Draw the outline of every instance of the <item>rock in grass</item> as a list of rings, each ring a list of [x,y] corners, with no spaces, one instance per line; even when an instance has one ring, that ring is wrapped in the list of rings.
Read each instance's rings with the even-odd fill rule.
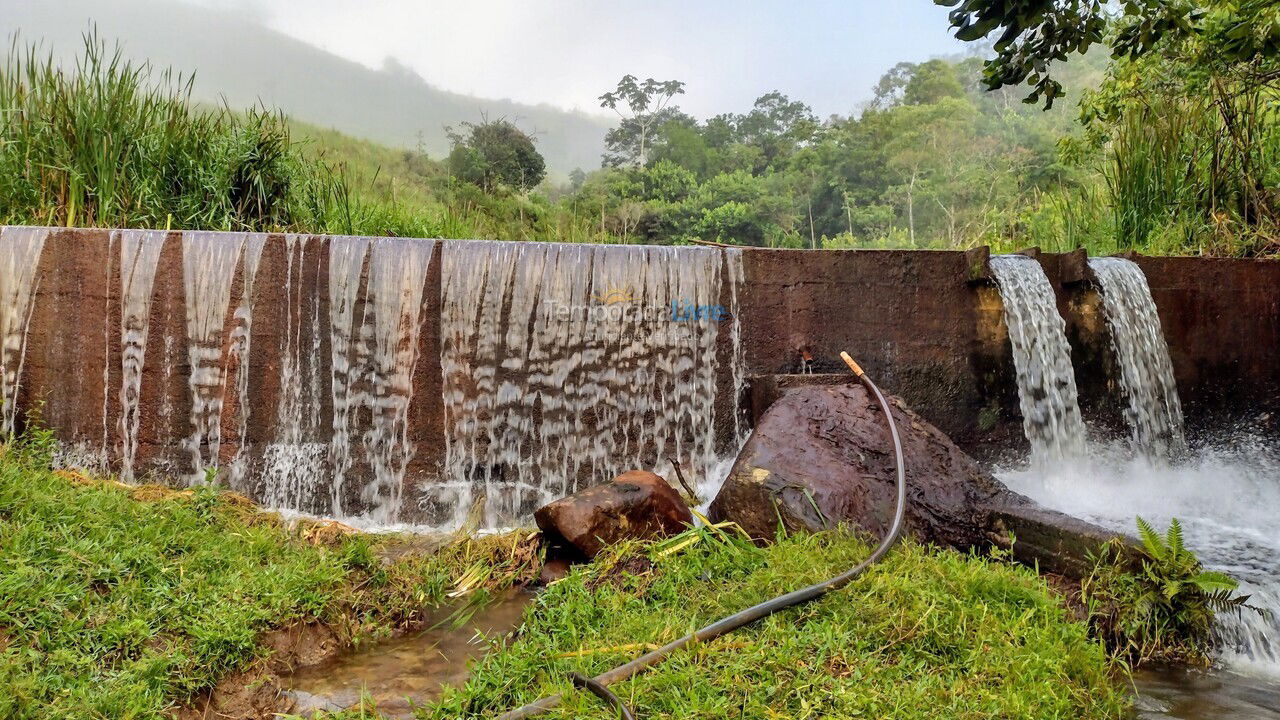
[[[780,522],[787,530],[823,530],[839,524],[852,524],[878,537],[887,532],[893,514],[896,492],[894,457],[889,432],[875,399],[859,384],[843,386],[805,386],[788,391],[766,411],[736,461],[729,476],[709,510],[713,521],[733,520],[754,538],[771,541],[776,536]],[[1089,569],[1087,555],[1116,534],[1058,512],[1049,510],[1006,488],[946,436],[895,398],[889,399],[903,445],[907,483],[906,530],[924,542],[965,549],[1007,544],[1011,532],[1016,539],[1013,546],[1014,557],[1052,572],[1078,577]]]
[[[628,539],[653,539],[677,534],[693,524],[692,515],[679,494],[662,477],[650,472],[634,470],[622,474],[610,482],[589,488],[541,507],[534,513],[537,526],[553,541],[563,541],[588,558],[593,558],[606,546]]]

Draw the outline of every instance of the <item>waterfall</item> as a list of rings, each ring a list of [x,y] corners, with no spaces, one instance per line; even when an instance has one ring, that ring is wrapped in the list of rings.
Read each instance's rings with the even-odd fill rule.
[[[1013,353],[1024,431],[1031,445],[1033,460],[1040,463],[1079,456],[1084,452],[1086,435],[1077,400],[1077,391],[1064,322],[1057,309],[1055,294],[1039,263],[1029,256],[992,256],[990,265],[998,283],[1003,303],[1003,313]]]
[[[328,445],[321,441],[321,407],[325,384],[322,377],[321,354],[321,304],[316,294],[307,292],[308,280],[313,289],[321,287],[321,264],[318,251],[309,257],[308,249],[323,249],[321,242],[305,235],[287,234],[285,238],[286,254],[284,329],[280,347],[280,398],[275,419],[277,430],[272,442],[265,448],[259,473],[262,487],[259,495],[266,506],[318,513],[327,510],[321,503],[329,498],[319,497],[320,479],[325,476]],[[307,276],[308,267],[314,265],[314,274]]]
[[[1120,372],[1119,382],[1127,401],[1126,418],[1137,450],[1157,455],[1184,450],[1183,418],[1167,344],[1164,338],[1158,314],[1145,275],[1135,262],[1121,258],[1091,258],[1088,263],[1100,287],[1103,306],[1111,337],[1111,344]]]
[[[255,468],[264,505],[368,521],[376,526],[398,521],[405,475],[415,449],[409,433],[409,411],[417,362],[426,280],[435,245],[431,240],[335,236],[327,239],[329,378],[322,381],[321,340],[324,335],[321,301],[315,294],[324,286],[321,276],[307,276],[311,266],[319,273],[324,264],[309,253],[313,247],[323,251],[325,240],[286,234],[285,313],[280,348],[280,393],[275,434]],[[331,434],[326,439],[320,426],[326,384],[331,411]]]
[[[735,451],[744,444],[749,433],[748,423],[738,403],[742,400],[741,393],[746,384],[746,365],[744,348],[742,342],[739,309],[739,293],[745,285],[745,276],[742,250],[735,248],[725,250],[725,259],[730,297],[730,305],[729,310],[733,319],[730,327],[732,352],[730,363],[731,384],[734,391],[731,406]],[[718,493],[718,486],[713,490]]]
[[[33,305],[32,301],[38,282],[36,274],[45,239],[51,231],[48,227],[0,227],[0,345],[0,405],[3,415],[1,432],[7,437],[14,434],[16,426],[18,390],[25,358],[26,342]]]
[[[223,360],[223,339],[233,280],[246,235],[238,233],[187,231],[182,233],[184,284],[189,365],[188,384],[191,395],[190,425],[191,433],[186,442],[186,449],[191,454],[193,471],[188,483],[202,482],[206,468],[218,466],[221,437],[221,414],[225,391],[225,370]]]
[[[719,305],[721,254],[715,249],[459,241],[446,243],[442,255],[441,357],[445,419],[446,460],[442,482],[427,489],[420,503],[434,523],[457,526],[475,502],[483,502],[485,524],[500,527],[526,518],[538,505],[633,468],[663,469],[671,459],[680,463],[685,476],[698,483],[715,471],[716,344],[723,310]]]
[[[333,515],[342,516],[342,493],[346,475],[352,464],[351,452],[352,416],[353,405],[359,403],[357,382],[359,371],[367,357],[367,345],[358,334],[363,328],[355,322],[356,303],[370,239],[366,237],[334,236],[329,239],[329,304],[331,364],[332,435],[329,452],[331,479],[330,493]]]
[[[163,231],[137,230],[113,230],[112,243],[120,246],[121,314],[120,334],[121,348],[121,373],[119,434],[121,438],[121,476],[127,480],[133,479],[133,464],[137,451],[142,374],[147,346],[155,274],[167,234]]]
[[[374,481],[363,489],[362,498],[370,508],[369,517],[378,522],[395,522],[398,514],[405,471],[414,449],[408,437],[408,411],[413,392],[413,371],[416,365],[420,333],[420,315],[427,272],[435,246],[434,241],[397,238],[379,238],[373,242],[369,268],[366,306],[373,312],[370,389],[365,398],[372,416],[365,438],[365,448],[372,467]]]
[[[254,292],[258,268],[267,238],[266,233],[249,233],[245,235],[242,259],[242,283],[240,299],[234,314],[235,326],[232,333],[231,349],[237,363],[236,384],[239,425],[239,447],[231,463],[231,487],[238,487],[242,484],[245,471],[245,456],[250,414],[249,381],[249,363],[251,347]]]

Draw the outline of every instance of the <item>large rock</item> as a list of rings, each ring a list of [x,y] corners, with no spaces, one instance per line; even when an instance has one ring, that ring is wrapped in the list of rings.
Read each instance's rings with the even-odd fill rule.
[[[607,546],[626,539],[649,539],[669,536],[681,532],[693,523],[692,515],[679,494],[661,477],[650,472],[635,470],[624,473],[610,482],[589,488],[541,507],[535,513],[536,524],[550,539],[563,541],[591,559]]]
[[[766,540],[775,537],[780,520],[789,531],[826,529],[838,524],[853,524],[878,537],[887,531],[893,515],[896,487],[893,450],[890,435],[875,399],[860,384],[837,386],[808,386],[789,390],[766,411],[736,461],[725,484],[709,509],[712,520],[734,520],[755,539]],[[905,520],[907,531],[922,541],[964,549],[1007,544],[1010,532],[1017,538],[1013,546],[1015,557],[1049,571],[1077,577],[1088,569],[1086,553],[1115,535],[1103,529],[1040,506],[1005,487],[934,427],[904,406],[899,398],[889,399],[902,441],[908,487]]]

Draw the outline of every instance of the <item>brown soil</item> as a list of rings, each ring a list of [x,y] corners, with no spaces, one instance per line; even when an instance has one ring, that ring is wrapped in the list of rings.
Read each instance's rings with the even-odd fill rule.
[[[307,623],[269,632],[263,641],[270,654],[247,669],[224,678],[215,688],[196,697],[189,705],[177,709],[172,715],[179,720],[202,720],[206,718],[233,718],[237,720],[274,720],[277,714],[292,711],[293,701],[281,691],[280,679],[300,667],[317,664],[349,648],[352,640],[329,626],[318,623]]]

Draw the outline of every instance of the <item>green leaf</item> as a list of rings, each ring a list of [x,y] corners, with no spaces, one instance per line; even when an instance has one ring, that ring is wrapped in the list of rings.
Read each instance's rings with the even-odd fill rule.
[[[1233,591],[1239,588],[1239,582],[1225,573],[1213,571],[1203,571],[1189,580],[1200,590],[1206,593],[1214,593],[1224,591]]]
[[[1164,540],[1158,532],[1149,523],[1138,515],[1136,522],[1140,538],[1149,556],[1158,561],[1164,561],[1168,555]]]

